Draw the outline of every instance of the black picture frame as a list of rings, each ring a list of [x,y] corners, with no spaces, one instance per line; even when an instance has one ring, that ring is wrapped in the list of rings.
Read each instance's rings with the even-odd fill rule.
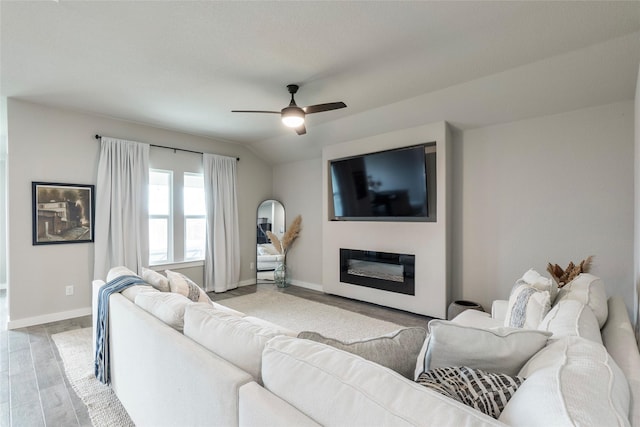
[[[41,245],[75,243],[85,243],[94,241],[95,202],[95,185],[53,183],[45,182],[32,182],[32,222],[33,226],[32,237],[32,245]]]

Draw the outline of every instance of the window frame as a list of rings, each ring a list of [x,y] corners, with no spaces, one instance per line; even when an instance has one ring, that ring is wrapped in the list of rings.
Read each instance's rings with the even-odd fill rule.
[[[167,246],[166,259],[152,262],[151,257],[151,245],[149,241],[149,266],[166,264],[174,262],[174,202],[174,171],[166,169],[154,168],[149,168],[149,174],[154,173],[160,173],[167,174],[169,178],[169,195],[168,199],[169,206],[169,210],[168,214],[148,214],[149,222],[154,219],[166,219],[167,223]]]

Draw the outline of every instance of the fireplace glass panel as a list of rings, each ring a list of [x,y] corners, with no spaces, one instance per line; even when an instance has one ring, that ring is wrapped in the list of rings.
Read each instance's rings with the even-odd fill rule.
[[[382,252],[347,249],[341,248],[340,253],[340,282],[392,292],[410,295],[415,295],[415,256],[410,254],[399,254]]]

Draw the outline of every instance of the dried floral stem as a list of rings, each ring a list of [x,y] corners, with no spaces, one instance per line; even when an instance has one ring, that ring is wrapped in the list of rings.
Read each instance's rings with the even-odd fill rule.
[[[593,256],[590,256],[576,265],[572,261],[568,264],[567,268],[563,270],[558,264],[554,264],[548,263],[547,270],[558,285],[559,288],[570,282],[581,273],[585,273],[589,272],[593,258]]]
[[[267,235],[277,252],[286,256],[287,253],[293,243],[299,236],[302,229],[301,225],[302,219],[299,214],[293,221],[281,240],[271,231],[266,232]]]
[[[301,222],[302,220],[301,215],[296,216],[284,235],[282,241],[282,248],[285,254],[286,254],[295,240],[299,237],[301,230]]]
[[[282,254],[283,253],[283,249],[281,243],[279,239],[273,232],[269,231],[266,232],[266,233],[272,244],[278,253]]]

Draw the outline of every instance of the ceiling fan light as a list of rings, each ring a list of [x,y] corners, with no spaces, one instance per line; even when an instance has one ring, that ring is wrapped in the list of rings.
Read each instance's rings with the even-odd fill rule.
[[[304,124],[305,116],[304,111],[298,108],[294,107],[288,107],[283,110],[281,116],[283,124],[288,127],[296,128]]]

